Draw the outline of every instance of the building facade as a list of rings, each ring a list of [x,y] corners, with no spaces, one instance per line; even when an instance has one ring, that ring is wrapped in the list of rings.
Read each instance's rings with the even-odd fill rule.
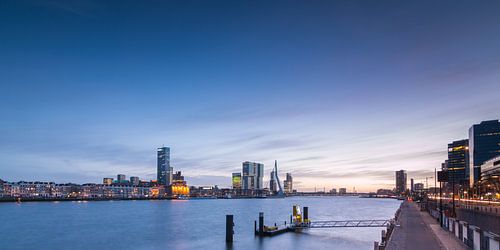
[[[170,186],[170,194],[173,196],[188,196],[190,192],[190,189],[181,172],[182,171],[177,171],[172,177],[172,182]]]
[[[395,171],[396,187],[396,194],[399,195],[404,194],[407,188],[407,174],[405,170]]]
[[[415,183],[414,186],[414,191],[416,192],[420,192],[424,191],[424,184],[422,183]]]
[[[122,174],[118,174],[117,177],[117,181],[118,183],[122,183],[126,182],[126,176]]]
[[[241,173],[232,173],[232,188],[236,190],[238,190],[242,188],[242,177]]]
[[[59,184],[52,182],[31,182],[21,181],[19,182],[5,182],[3,186],[3,191],[0,195],[2,198],[41,199],[39,200],[50,199],[124,199],[147,198],[155,198],[163,195],[164,191],[153,183],[145,182],[138,186],[132,186],[129,182],[125,183],[99,184],[89,183],[80,185],[71,183]]]
[[[112,178],[103,178],[103,184],[105,185],[109,185],[113,184],[114,179]]]
[[[481,165],[486,161],[500,155],[500,122],[497,120],[492,120],[488,121],[484,121],[478,124],[473,125],[469,130],[469,184],[471,187],[479,180],[481,172]]]
[[[293,192],[293,178],[291,173],[286,173],[286,178],[284,182],[284,189],[285,193],[289,194]]]
[[[455,141],[449,144],[448,145],[448,159],[446,163],[446,170],[448,174],[448,183],[452,185],[467,185],[469,182],[468,175],[467,177],[469,162],[469,142],[468,138],[463,140]]]
[[[481,167],[481,179],[482,185],[486,194],[494,195],[499,197],[494,198],[500,198],[499,194],[500,192],[500,155],[485,162]]]
[[[260,163],[250,162],[247,161],[242,163],[242,189],[245,190],[262,190],[263,188],[263,183],[264,165]]]
[[[138,186],[140,184],[140,180],[139,177],[133,176],[131,177],[130,178],[130,184],[134,186]]]
[[[171,185],[173,176],[173,170],[170,165],[170,148],[168,147],[162,147],[157,149],[157,180],[160,186],[161,185],[167,186]]]
[[[269,189],[271,193],[274,193],[278,191],[277,184],[275,176],[275,172],[273,169],[270,174],[270,176]]]

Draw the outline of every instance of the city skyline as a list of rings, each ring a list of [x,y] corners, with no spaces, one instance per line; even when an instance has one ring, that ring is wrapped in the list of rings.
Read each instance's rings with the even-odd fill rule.
[[[402,169],[417,183],[434,173],[448,155],[447,146],[450,142],[467,138],[470,127],[483,121],[500,119],[498,89],[500,60],[498,3],[485,4],[462,1],[421,1],[417,6],[410,3],[382,2],[378,5],[367,3],[318,1],[313,4],[294,2],[287,4],[243,1],[189,4],[180,2],[160,3],[156,6],[125,1],[118,7],[106,2],[8,1],[1,4],[2,36],[0,71],[0,178],[7,180],[34,180],[64,182],[94,182],[119,173],[156,180],[156,149],[164,143],[172,148],[171,167],[182,170],[189,185],[210,185],[231,186],[231,173],[241,171],[241,163],[246,160],[272,166],[275,159],[280,161],[280,173],[291,173],[297,189],[353,187],[362,192],[394,187],[394,171]]]

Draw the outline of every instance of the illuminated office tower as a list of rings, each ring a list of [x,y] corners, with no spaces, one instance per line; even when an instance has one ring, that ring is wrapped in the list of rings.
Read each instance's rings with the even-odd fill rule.
[[[500,155],[500,122],[497,120],[491,120],[489,121],[484,121],[479,124],[474,124],[469,130],[469,172],[468,170],[469,178],[469,183],[471,187],[479,180],[480,175],[481,171],[480,166],[486,161],[496,156]]]
[[[469,143],[468,139],[463,139],[465,140],[454,141],[448,145],[448,159],[446,163],[446,168],[448,175],[448,183],[453,185],[461,185],[468,184],[469,180],[467,176],[468,171],[467,170],[469,163]]]
[[[168,186],[172,184],[172,179],[173,169],[170,165],[170,148],[166,147],[162,147],[157,149],[157,180],[160,185],[163,185]]]

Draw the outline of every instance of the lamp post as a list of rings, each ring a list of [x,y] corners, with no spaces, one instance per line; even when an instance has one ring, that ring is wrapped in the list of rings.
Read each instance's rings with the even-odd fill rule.
[[[455,208],[455,171],[453,171],[452,174],[452,192],[453,190],[452,195],[452,217],[456,217]]]

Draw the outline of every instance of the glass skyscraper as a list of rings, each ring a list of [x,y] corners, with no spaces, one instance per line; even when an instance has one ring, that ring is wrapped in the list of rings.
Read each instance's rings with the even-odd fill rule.
[[[170,148],[168,147],[162,147],[157,149],[157,180],[160,185],[164,185],[167,186],[171,185],[172,181],[172,170],[173,170],[170,166]]]
[[[471,187],[479,180],[480,175],[481,171],[480,167],[484,162],[493,158],[496,156],[500,155],[500,122],[497,120],[491,120],[489,121],[484,121],[479,124],[473,125],[469,130],[469,183]]]

